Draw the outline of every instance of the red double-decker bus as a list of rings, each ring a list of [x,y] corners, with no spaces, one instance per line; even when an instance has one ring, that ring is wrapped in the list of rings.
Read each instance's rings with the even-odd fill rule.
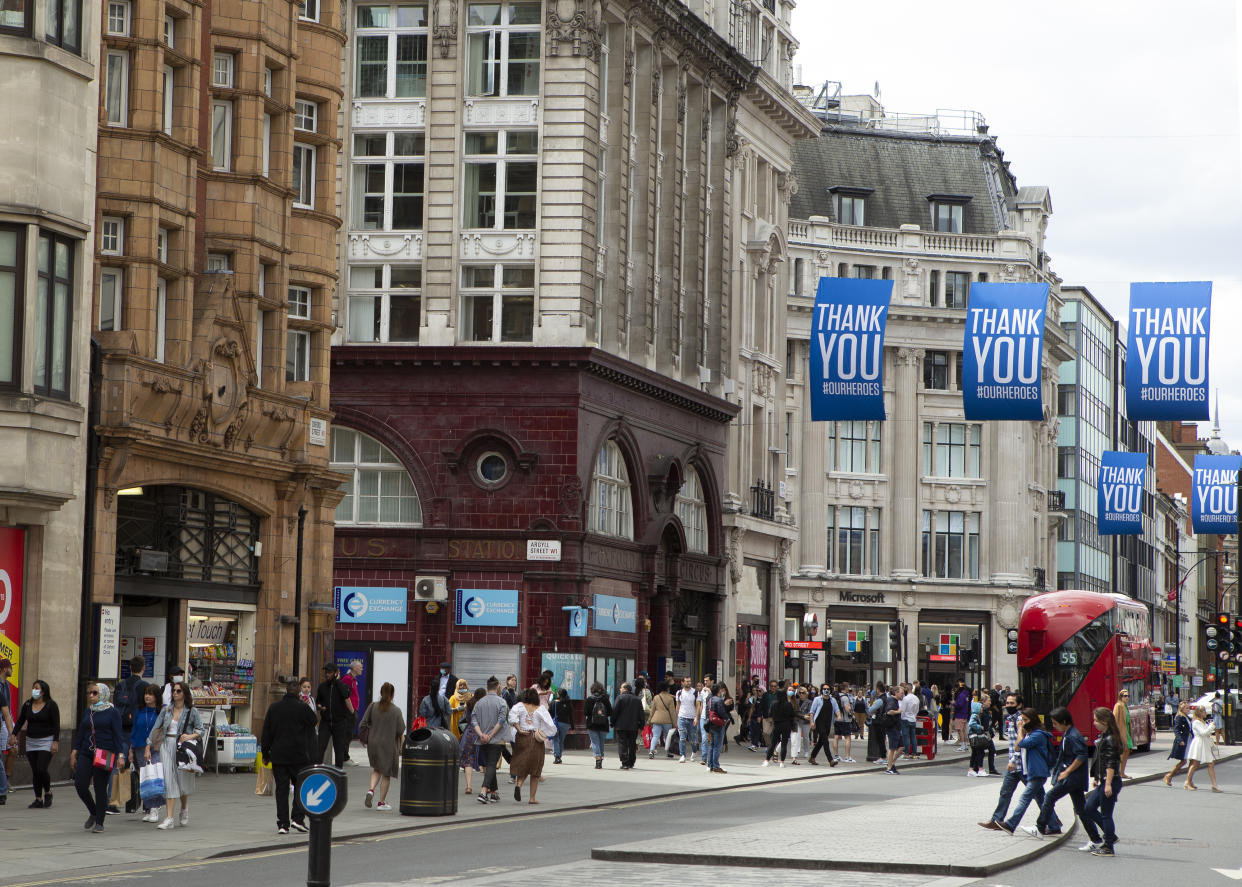
[[[1074,723],[1090,743],[1094,743],[1093,709],[1099,707],[1113,708],[1122,689],[1128,690],[1131,728],[1136,748],[1148,750],[1154,729],[1154,710],[1149,692],[1152,657],[1148,610],[1141,604],[1121,594],[1068,590],[1039,594],[1026,600],[1019,621],[1018,653],[1019,685],[1024,702],[1043,715],[1062,705],[1069,709]]]

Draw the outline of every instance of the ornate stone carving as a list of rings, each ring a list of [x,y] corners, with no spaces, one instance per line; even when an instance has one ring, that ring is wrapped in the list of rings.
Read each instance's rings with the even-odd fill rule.
[[[599,44],[600,10],[598,0],[555,0],[548,11],[546,24],[548,56],[560,55],[560,43],[569,42],[573,56],[595,57]]]
[[[903,606],[910,608],[915,606],[915,594],[911,591],[905,591],[902,596],[902,602]]]
[[[1000,605],[997,609],[996,619],[999,627],[1006,630],[1017,628],[1018,624],[1019,609],[1014,603],[1006,602]]]
[[[233,449],[238,440],[239,435],[249,418],[250,410],[250,402],[246,401],[241,406],[236,417],[229,425],[224,434],[224,447],[228,449]]]
[[[688,92],[688,79],[689,65],[684,65],[680,70],[677,88],[677,118],[678,122],[684,122],[687,114]]]
[[[793,196],[798,193],[798,183],[796,175],[791,172],[778,174],[777,181],[778,192],[783,203],[787,205],[791,202]]]
[[[583,487],[579,478],[575,476],[568,480],[562,487],[560,494],[560,502],[561,514],[565,518],[577,521],[581,519],[583,496]]]
[[[728,528],[728,534],[726,554],[728,559],[731,582],[736,586],[741,580],[743,572],[743,563],[742,544],[746,530],[737,526]]]
[[[458,5],[457,0],[436,0],[435,7],[435,23],[432,36],[439,49],[441,58],[450,58],[450,52],[456,41],[457,33]]]
[[[955,485],[950,485],[945,492],[945,500],[950,504],[956,504],[962,500],[962,492],[961,488]]]
[[[726,107],[726,157],[733,157],[741,150],[743,141],[737,133],[737,110],[741,90],[735,88],[729,92]]]
[[[897,362],[899,366],[903,366],[918,367],[924,356],[924,350],[916,348],[907,348],[903,347],[898,349],[897,354]]]
[[[790,578],[789,559],[793,543],[791,539],[781,538],[778,542],[778,552],[776,565],[779,585],[781,592],[782,598],[787,597],[789,590]]]
[[[853,500],[858,500],[864,497],[865,491],[864,485],[859,481],[855,480],[850,482],[847,490],[849,497]]]
[[[188,430],[188,437],[191,442],[204,444],[208,442],[209,434],[206,428],[208,415],[206,406],[202,406],[196,413],[192,420]]]
[[[831,261],[831,255],[829,251],[825,250],[819,250],[816,254],[816,262],[820,265],[829,265]]]

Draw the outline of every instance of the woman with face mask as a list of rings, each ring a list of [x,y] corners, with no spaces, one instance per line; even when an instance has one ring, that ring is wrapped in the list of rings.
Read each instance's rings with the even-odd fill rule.
[[[110,687],[101,683],[87,684],[88,708],[83,714],[76,733],[74,747],[70,755],[70,768],[74,775],[75,787],[89,813],[84,828],[97,833],[103,833],[108,801],[108,780],[117,765],[124,766],[124,736],[119,711],[112,705]]]
[[[52,805],[51,781],[48,770],[51,758],[57,753],[60,722],[58,706],[52,698],[48,684],[41,680],[35,680],[31,687],[31,696],[23,705],[13,729],[13,736],[26,729],[25,750],[32,769],[34,798],[29,808],[46,808]]]
[[[768,714],[773,723],[772,732],[763,767],[770,766],[779,742],[780,747],[779,767],[784,767],[789,749],[796,713],[793,697],[794,690],[791,688],[783,692],[778,692],[770,705]]]

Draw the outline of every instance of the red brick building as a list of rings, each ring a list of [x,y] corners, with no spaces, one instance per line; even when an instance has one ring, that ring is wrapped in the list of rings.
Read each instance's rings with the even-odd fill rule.
[[[720,523],[726,430],[737,406],[605,352],[589,348],[406,348],[347,346],[334,348],[332,359],[332,465],[352,478],[337,514],[333,581],[341,588],[406,588],[406,621],[402,624],[343,621],[336,628],[337,658],[361,658],[368,673],[364,698],[377,695],[372,688],[387,679],[416,707],[445,659],[475,688],[490,674],[516,673],[522,686],[529,686],[546,664],[574,672],[564,685],[588,687],[597,678],[615,692],[621,681],[643,670],[701,674],[722,659],[725,548]],[[457,612],[458,589],[516,597],[515,625],[481,625]],[[570,607],[592,607],[585,637],[570,637]],[[560,544],[559,560],[528,560],[528,542],[534,542]]]

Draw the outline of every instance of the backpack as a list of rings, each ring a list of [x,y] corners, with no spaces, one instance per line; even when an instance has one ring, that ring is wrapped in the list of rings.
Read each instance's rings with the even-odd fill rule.
[[[856,713],[866,713],[867,708],[866,704],[861,696],[860,696],[855,699],[853,711]]]
[[[603,697],[596,697],[589,718],[589,727],[596,730],[607,729],[609,725],[609,721],[606,704]]]
[[[139,676],[132,675],[117,685],[114,700],[114,704],[121,716],[123,729],[132,730],[135,715],[146,684]]]
[[[881,730],[888,731],[899,729],[900,723],[900,714],[898,709],[882,710],[879,715],[878,719],[878,725]]]

